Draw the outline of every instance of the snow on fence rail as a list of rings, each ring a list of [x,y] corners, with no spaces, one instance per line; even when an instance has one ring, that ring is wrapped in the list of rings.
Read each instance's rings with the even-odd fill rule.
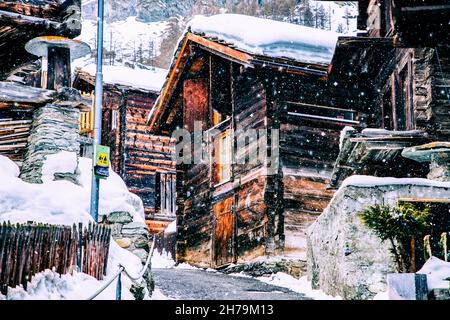
[[[60,226],[29,223],[20,225],[3,222],[0,226],[0,292],[6,296],[8,287],[14,287],[21,284],[26,291],[27,284],[35,274],[48,269],[54,269],[57,273],[64,274],[69,272],[76,266],[83,272],[101,281],[106,272],[111,233],[111,229],[105,226],[90,224],[84,228],[82,224],[70,226]]]

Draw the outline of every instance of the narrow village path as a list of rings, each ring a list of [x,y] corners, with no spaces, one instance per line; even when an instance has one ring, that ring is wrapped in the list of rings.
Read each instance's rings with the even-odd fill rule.
[[[173,268],[171,269],[152,269],[156,287],[166,296],[172,299],[197,300],[310,300],[304,294],[297,293],[285,288],[267,284],[252,278],[227,275],[217,272],[212,272],[194,269],[181,269]]]

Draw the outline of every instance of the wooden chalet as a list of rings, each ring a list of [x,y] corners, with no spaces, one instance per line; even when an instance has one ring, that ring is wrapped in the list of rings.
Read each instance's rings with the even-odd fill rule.
[[[41,63],[39,58],[27,52],[24,45],[31,39],[40,36],[62,36],[72,38],[79,35],[81,31],[81,0],[36,0],[30,1],[12,0],[0,1],[0,82],[0,122],[0,155],[4,155],[9,157],[20,164],[23,159],[31,125],[34,108],[41,106],[53,100],[56,95],[55,91],[37,88],[41,86]]]
[[[208,159],[202,163],[177,165],[177,260],[204,266],[218,267],[263,255],[284,254],[304,258],[305,230],[326,207],[334,192],[326,189],[331,180],[332,169],[339,152],[340,131],[346,126],[359,127],[360,122],[367,115],[352,108],[367,99],[350,85],[335,86],[327,80],[329,63],[303,61],[303,55],[287,57],[257,53],[249,49],[245,50],[217,35],[211,36],[191,29],[181,40],[165,85],[149,121],[150,129],[169,134],[178,128],[186,128],[192,133],[195,121],[201,121],[205,131],[218,130],[222,133],[207,144],[214,145]],[[259,143],[267,143],[270,149],[271,143],[278,140],[270,129],[279,129],[279,152],[275,174],[269,174],[267,161],[252,162],[247,160]],[[266,128],[269,132],[249,140],[243,148],[236,150],[236,139],[231,139],[231,131]],[[254,22],[272,25],[270,20],[258,21]],[[315,32],[301,29],[299,33]],[[283,27],[292,28],[289,24],[283,23]],[[336,43],[332,42],[331,56]]]
[[[377,1],[371,1],[367,7],[360,1],[359,29],[367,28],[368,32],[357,37],[343,37],[339,39],[330,69],[329,80],[339,86],[347,84],[357,88],[369,98],[362,104],[356,105],[355,109],[368,115],[361,126],[369,129],[362,131],[348,131],[343,139],[342,148],[334,169],[330,188],[338,188],[343,180],[351,174],[363,174],[379,176],[408,177],[426,177],[427,167],[417,162],[401,157],[402,149],[432,141],[448,141],[450,130],[450,53],[448,35],[436,33],[430,48],[430,42],[422,38],[419,33],[426,29],[416,28],[419,22],[430,22],[427,28],[433,28],[432,19],[425,14],[440,16],[441,10],[448,10],[449,4],[436,5],[436,1],[395,1],[402,12],[420,12],[424,14],[423,20],[406,20],[410,27],[401,34],[401,44],[396,37],[401,32],[395,29],[395,24],[381,23],[381,27],[376,30],[374,20],[385,21],[389,15],[386,11],[394,5],[394,1],[382,1],[376,10]],[[450,14],[445,15],[447,27],[450,22]],[[407,4],[411,5],[406,11],[402,9]]]
[[[131,192],[137,194],[143,201],[144,207],[150,230],[154,232],[162,231],[169,223],[175,219],[175,164],[172,159],[173,145],[170,137],[151,134],[146,123],[149,114],[158,95],[167,72],[161,69],[147,70],[136,70],[131,68],[119,66],[104,66],[104,99],[102,129],[102,144],[109,146],[111,150],[111,163],[113,170],[121,176]],[[87,94],[92,93],[95,86],[95,66],[91,66],[77,70],[74,81],[74,87]],[[85,132],[89,134],[90,126],[84,126]],[[90,113],[81,116],[89,119]]]

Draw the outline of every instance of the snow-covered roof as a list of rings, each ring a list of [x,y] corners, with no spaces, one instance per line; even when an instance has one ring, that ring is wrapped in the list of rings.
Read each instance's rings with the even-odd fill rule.
[[[165,81],[168,70],[158,68],[150,69],[146,69],[132,68],[124,66],[113,66],[105,65],[103,68],[103,82],[107,84],[120,85],[157,92],[160,91]],[[96,64],[89,64],[81,68],[81,70],[93,76],[96,74]]]
[[[235,14],[221,14],[208,17],[202,16],[196,16],[190,23],[190,27],[192,32],[224,41],[231,44],[239,49],[252,54],[281,58],[288,58],[302,62],[324,64],[329,64],[332,59],[339,34],[331,31],[324,30],[283,22],[243,15]]]

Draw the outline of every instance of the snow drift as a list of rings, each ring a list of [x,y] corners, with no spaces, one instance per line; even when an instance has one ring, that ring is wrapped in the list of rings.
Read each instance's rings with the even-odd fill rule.
[[[32,184],[25,182],[18,178],[19,170],[15,163],[5,157],[0,156],[0,178],[2,182],[0,186],[0,221],[7,221],[24,223],[31,220],[45,223],[70,225],[77,222],[87,223],[92,220],[90,213],[90,196],[92,160],[87,158],[80,158],[78,165],[80,186],[67,181],[53,181],[53,172],[67,172],[75,170],[76,166],[75,158],[71,152],[63,152],[49,157],[43,167],[43,184]],[[133,217],[134,221],[144,221],[144,213],[142,200],[137,196],[129,192],[123,180],[114,172],[110,169],[110,177],[106,180],[101,180],[100,187],[99,215],[107,215],[115,211],[128,211]],[[65,167],[60,163],[66,163]]]
[[[90,192],[92,159],[80,158],[77,169],[76,155],[69,152],[62,152],[48,157],[43,168],[43,184],[32,184],[22,181],[19,177],[19,169],[16,164],[4,156],[0,156],[0,217],[0,221],[10,221],[14,223],[23,223],[30,221],[53,224],[66,225],[81,222],[85,224],[93,220],[89,214],[90,202]],[[102,286],[105,280],[114,274],[118,269],[119,264],[123,265],[132,274],[138,274],[142,267],[140,259],[126,250],[119,247],[115,242],[111,240],[107,271],[107,275],[103,281],[99,281],[92,277],[81,273],[68,274],[60,276],[49,269],[33,277],[27,291],[20,287],[9,290],[8,299],[85,299]],[[129,192],[124,182],[117,174],[110,170],[110,177],[106,180],[102,180],[100,186],[100,215],[106,215],[115,211],[128,211],[133,217],[134,221],[143,221],[144,214],[142,202],[137,196]],[[58,172],[73,172],[74,170],[79,172],[79,185],[66,181],[53,181],[53,173]],[[115,286],[113,282],[97,299],[115,299]],[[127,277],[123,277],[123,299],[132,299],[129,289],[133,283]],[[0,294],[0,300],[6,298]]]

